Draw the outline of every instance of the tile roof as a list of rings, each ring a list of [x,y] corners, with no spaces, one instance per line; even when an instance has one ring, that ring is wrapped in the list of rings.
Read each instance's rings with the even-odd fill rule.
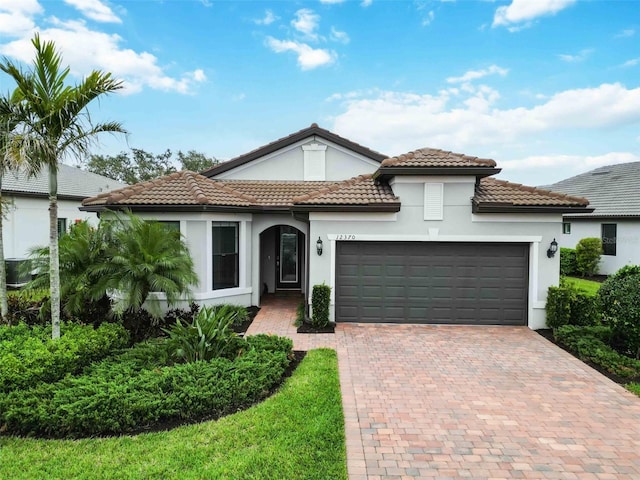
[[[58,174],[58,197],[86,198],[126,186],[126,184],[107,177],[83,170],[79,168],[60,163]],[[7,193],[20,193],[34,195],[48,196],[49,188],[48,169],[45,168],[33,177],[29,177],[22,171],[5,173],[2,180],[2,192]]]
[[[588,206],[589,202],[587,199],[554,192],[538,188],[492,178],[482,178],[476,188],[475,194],[473,200],[476,205],[486,204],[531,207],[568,207],[583,208]]]
[[[290,207],[295,204],[308,205],[359,205],[400,204],[388,185],[375,182],[369,174],[344,181],[286,181],[220,180],[210,179],[191,171],[182,171],[150,181],[144,182],[90,198],[83,202],[84,207],[109,206],[184,206],[207,205],[226,207]]]
[[[114,205],[124,206],[141,205],[214,205],[237,206],[249,206],[256,203],[256,199],[250,196],[216,183],[209,179],[194,172],[188,171],[181,171],[149,181],[143,182],[85,200],[83,206]]]
[[[341,205],[345,204],[352,205],[389,204],[399,204],[400,202],[397,196],[395,196],[390,186],[385,182],[376,182],[371,175],[362,175],[337,183],[299,197],[294,198],[295,204],[308,205]]]
[[[580,216],[607,217],[640,217],[640,162],[631,162],[601,167],[579,175],[571,177],[546,187],[556,191],[572,195],[577,195],[586,197],[595,209],[592,213],[580,214]]]
[[[312,123],[309,127],[298,131],[262,146],[242,155],[218,164],[207,170],[201,172],[204,176],[212,177],[269,154],[295,143],[310,137],[317,136],[353,151],[366,157],[380,162],[386,158],[387,156],[379,152],[375,151],[320,127],[316,123]]]
[[[465,167],[480,167],[495,168],[497,163],[493,160],[480,158],[438,149],[428,148],[424,148],[386,159],[382,162],[381,167]]]

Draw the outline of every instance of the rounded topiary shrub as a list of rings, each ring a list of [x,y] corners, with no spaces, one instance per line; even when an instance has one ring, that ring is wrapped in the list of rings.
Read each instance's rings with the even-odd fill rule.
[[[621,268],[617,273],[606,280],[598,292],[598,296],[604,320],[610,324],[615,342],[625,349],[633,356],[640,359],[640,266],[629,266]]]
[[[598,268],[601,256],[603,252],[602,243],[599,238],[591,237],[581,239],[578,243],[575,250],[576,256],[576,267],[579,274],[583,276],[591,276],[598,273]]]

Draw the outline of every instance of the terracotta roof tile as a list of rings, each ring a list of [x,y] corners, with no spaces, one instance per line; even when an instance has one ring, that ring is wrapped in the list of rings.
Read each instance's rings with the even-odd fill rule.
[[[586,207],[589,203],[587,199],[554,192],[524,185],[491,178],[482,178],[475,191],[474,202],[486,204],[512,205],[519,206],[553,206]]]
[[[208,205],[249,206],[257,201],[254,197],[235,191],[223,185],[217,185],[209,179],[191,171],[182,171],[156,179],[126,187],[87,199],[83,202],[83,206],[112,205]]]
[[[382,168],[387,167],[484,167],[493,168],[497,166],[494,160],[480,158],[438,149],[428,148],[424,148],[397,156],[385,159],[381,165]]]
[[[344,181],[336,183],[305,195],[294,198],[294,203],[301,205],[359,205],[382,204],[396,204],[400,203],[398,197],[395,196],[391,188],[388,184],[374,181],[371,175],[361,175]]]
[[[333,185],[337,182],[325,181],[270,181],[248,180],[228,180],[212,180],[218,184],[223,185],[237,192],[248,195],[254,198],[256,203],[263,206],[291,206],[293,198],[321,189],[325,188],[329,185]]]

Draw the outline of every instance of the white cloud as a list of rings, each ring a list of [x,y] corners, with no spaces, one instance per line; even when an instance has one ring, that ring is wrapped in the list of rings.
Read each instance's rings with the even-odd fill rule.
[[[628,89],[617,83],[592,88],[576,89],[559,92],[535,106],[500,109],[495,106],[499,93],[486,86],[475,87],[471,85],[459,90],[447,89],[434,94],[424,94],[388,91],[378,91],[354,97],[344,97],[345,110],[334,119],[334,129],[342,135],[391,154],[397,154],[425,146],[433,146],[464,151],[471,147],[498,145],[507,146],[529,141],[545,133],[576,129],[603,129],[640,122],[640,88]]]
[[[372,4],[372,0],[362,0],[361,5],[363,7],[368,7]]]
[[[632,67],[637,65],[640,64],[640,58],[633,58],[635,59],[631,59],[623,63],[621,66],[626,68],[627,67]]]
[[[314,49],[307,44],[295,41],[285,40],[279,40],[268,36],[266,42],[268,47],[272,49],[276,53],[280,53],[290,51],[296,53],[298,57],[297,60],[298,64],[302,70],[310,70],[315,68],[333,63],[336,57],[336,53],[330,50],[322,49]]]
[[[112,23],[122,23],[121,19],[116,15],[114,13],[111,8],[99,0],[64,0],[64,2],[74,7],[88,18],[99,22]]]
[[[496,75],[504,76],[508,74],[509,70],[505,68],[500,67],[496,65],[492,65],[482,70],[472,70],[465,72],[462,76],[458,77],[450,77],[445,80],[449,83],[465,83],[485,77],[489,75]]]
[[[628,28],[630,29],[625,29],[620,32],[616,34],[614,38],[628,38],[634,36],[636,32],[636,30],[632,28]]]
[[[529,156],[520,159],[501,161],[499,166],[510,171],[516,170],[537,169],[547,167],[560,168],[567,167],[576,173],[591,170],[603,166],[623,163],[640,161],[640,155],[628,152],[610,152],[605,154],[588,156],[576,155],[543,155]]]
[[[492,27],[505,26],[507,27],[516,25],[512,30],[518,30],[517,24],[523,27],[533,20],[539,17],[549,15],[553,15],[575,3],[576,0],[513,0],[510,5],[498,7],[495,13]]]
[[[331,40],[345,44],[347,44],[351,41],[349,36],[346,32],[340,31],[339,31],[333,27],[331,27],[331,32],[330,36]]]
[[[592,49],[582,49],[579,53],[574,55],[566,54],[559,54],[558,57],[565,62],[574,63],[580,62],[585,60],[594,50]]]
[[[168,76],[159,65],[157,57],[147,52],[138,52],[120,46],[123,40],[118,34],[109,34],[89,29],[83,21],[61,21],[52,17],[52,28],[40,29],[41,37],[45,40],[53,40],[62,53],[65,63],[71,66],[73,74],[79,76],[85,75],[93,69],[99,69],[111,72],[116,77],[125,80],[124,93],[135,93],[146,87],[166,91],[173,91],[184,94],[190,93],[196,84],[205,80],[207,76],[199,69],[192,72],[186,72],[177,77]],[[30,40],[31,32],[19,39],[0,45],[0,53],[24,62],[30,62],[33,56],[33,48]]]
[[[423,16],[422,23],[421,21],[422,26],[426,26],[430,25],[433,21],[435,17],[435,14],[433,10],[430,10],[428,13]]]
[[[0,0],[0,34],[3,34],[14,37],[18,37],[31,32],[35,29],[35,25],[33,17],[44,12],[37,0]]]
[[[337,4],[342,3],[346,0],[320,0],[320,3],[327,4]]]
[[[279,19],[272,11],[267,9],[264,16],[260,19],[253,20],[255,21],[253,22],[259,25],[269,25]]]
[[[295,12],[295,18],[291,21],[291,25],[299,32],[303,34],[308,38],[314,40],[318,38],[316,31],[319,25],[320,16],[316,14],[310,9],[301,9]]]

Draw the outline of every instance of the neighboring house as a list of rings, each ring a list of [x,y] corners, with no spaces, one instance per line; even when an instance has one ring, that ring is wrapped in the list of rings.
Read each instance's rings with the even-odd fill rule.
[[[547,187],[555,191],[587,198],[594,210],[588,213],[565,212],[563,219],[563,234],[558,238],[560,246],[574,248],[580,239],[588,237],[601,238],[603,245],[603,254],[601,258],[599,273],[610,275],[625,265],[640,265],[640,162],[633,162],[601,167],[561,181]]]
[[[97,196],[83,202],[83,210],[99,212],[127,208],[148,218],[179,224],[194,259],[200,283],[193,295],[202,304],[226,302],[259,306],[262,293],[284,290],[301,291],[309,302],[313,285],[325,283],[331,287],[331,318],[339,322],[454,323],[528,325],[534,329],[545,325],[544,307],[548,287],[558,283],[559,259],[546,257],[551,241],[560,236],[563,213],[590,211],[586,200],[489,178],[500,171],[494,161],[433,149],[423,149],[390,158],[314,125],[198,174],[186,171]]]
[[[48,169],[44,168],[37,176],[28,177],[23,171],[6,173],[2,178],[3,222],[4,255],[6,259],[25,258],[33,247],[49,245],[49,205],[48,194],[49,188]],[[83,199],[117,188],[121,188],[127,185],[109,178],[66,165],[60,164],[58,176],[58,228],[59,234],[67,230],[73,222],[86,219],[94,223],[98,221],[95,213],[79,211]]]

